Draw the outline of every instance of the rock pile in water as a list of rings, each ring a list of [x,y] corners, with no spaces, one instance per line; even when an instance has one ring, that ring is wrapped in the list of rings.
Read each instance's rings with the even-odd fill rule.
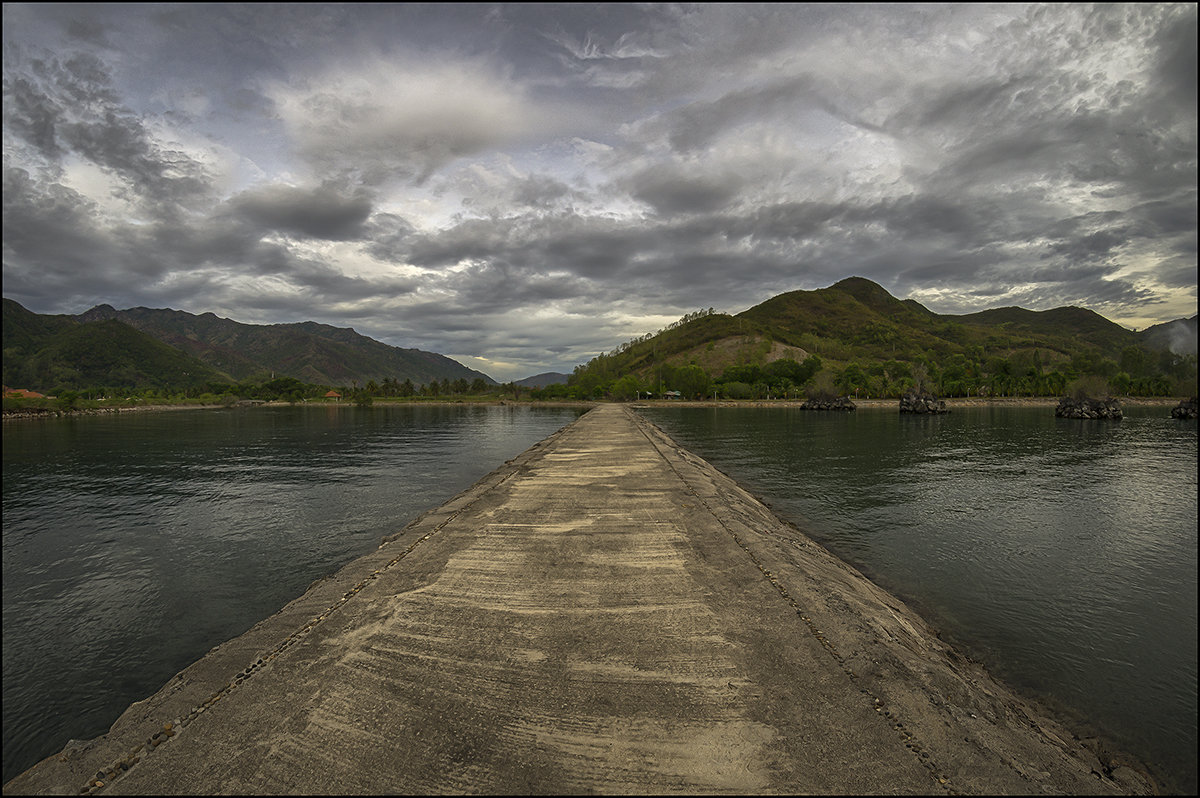
[[[1119,420],[1123,418],[1123,414],[1119,401],[1113,398],[1100,399],[1064,397],[1059,402],[1055,410],[1055,417],[1079,419],[1108,419]]]
[[[799,409],[806,410],[837,411],[852,411],[856,410],[856,405],[847,397],[840,397],[836,398],[810,398],[801,404]]]
[[[906,393],[901,398],[899,404],[899,413],[927,414],[940,414],[949,412],[945,406],[945,402],[929,394]]]
[[[1171,410],[1171,417],[1177,419],[1197,419],[1200,414],[1200,408],[1198,408],[1198,397],[1193,397],[1189,399],[1181,401],[1178,405]]]

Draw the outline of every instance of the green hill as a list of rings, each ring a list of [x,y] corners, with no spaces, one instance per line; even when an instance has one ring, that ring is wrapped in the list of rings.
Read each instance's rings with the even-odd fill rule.
[[[172,388],[177,389],[199,388],[211,382],[227,382],[227,377],[183,352],[116,320],[107,320],[85,323],[68,316],[41,316],[30,312],[15,302],[5,299],[3,307],[4,385],[49,389],[77,389],[103,386],[118,389]]]
[[[586,395],[621,382],[621,393],[670,388],[671,377],[695,366],[708,378],[706,384],[695,370],[677,380],[708,387],[739,382],[742,394],[770,395],[807,386],[789,384],[786,375],[805,373],[786,363],[817,356],[822,374],[814,378],[823,390],[890,397],[918,385],[944,395],[1061,394],[1082,377],[1097,377],[1115,393],[1195,393],[1196,356],[1166,353],[1162,341],[1179,338],[1179,326],[1151,335],[1135,333],[1085,308],[1067,307],[1038,312],[1010,306],[961,316],[935,314],[914,300],[898,300],[874,281],[852,276],[824,289],[783,293],[733,316],[708,312],[692,314],[666,329],[628,342],[576,369],[569,386]]]
[[[44,390],[91,387],[187,389],[238,382],[261,383],[285,378],[315,385],[367,385],[370,381],[400,383],[409,380],[416,385],[461,379],[496,384],[491,378],[437,353],[388,346],[349,329],[309,322],[273,325],[244,324],[207,313],[200,315],[166,309],[133,308],[122,312],[104,304],[76,316],[34,314],[11,299],[3,299],[4,384],[9,386]]]
[[[389,346],[347,328],[338,328],[313,322],[267,325],[244,324],[208,313],[196,315],[182,311],[139,307],[121,311],[102,304],[77,317],[81,320],[117,319],[188,353],[237,380],[261,380],[288,376],[312,384],[339,385],[364,384],[389,378],[421,384],[444,379],[484,379],[487,384],[495,384],[491,378],[442,355],[426,351]]]

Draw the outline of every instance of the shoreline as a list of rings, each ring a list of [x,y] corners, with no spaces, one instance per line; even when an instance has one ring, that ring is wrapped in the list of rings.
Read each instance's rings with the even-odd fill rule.
[[[262,408],[294,407],[301,408],[357,408],[353,402],[310,402],[264,401],[249,405],[224,405],[218,404],[196,405],[189,404],[173,405],[139,405],[68,410],[52,409],[30,409],[6,411],[2,414],[3,421],[116,415],[125,413],[144,412],[163,412],[197,410],[213,410],[244,411]],[[394,402],[380,401],[377,406],[384,407],[415,406],[420,407],[463,406],[555,407],[591,408],[600,402],[579,400],[531,401],[498,400],[421,400]]]
[[[387,407],[413,406],[424,407],[453,406],[557,407],[590,408],[603,404],[625,405],[636,408],[692,407],[773,408],[799,408],[805,400],[639,400],[632,402],[601,400],[521,400],[499,399],[475,400],[440,400],[424,399],[407,401],[380,401],[374,406]],[[258,408],[298,407],[355,408],[354,402],[305,402],[268,401],[249,405],[161,405],[137,405],[69,410],[51,409],[31,409],[4,411],[2,421],[115,415],[139,412],[164,412],[194,410],[252,410]],[[948,410],[969,407],[1055,407],[1062,397],[1009,397],[969,398],[944,398]],[[1123,407],[1173,407],[1190,397],[1117,397]],[[860,399],[852,400],[860,410],[898,410],[898,399]]]
[[[781,400],[642,400],[630,404],[635,407],[744,407],[767,408],[800,408],[804,400]],[[1011,397],[973,398],[958,397],[944,399],[948,410],[958,407],[1056,407],[1062,397]],[[1187,398],[1169,397],[1117,397],[1123,406],[1173,407]],[[898,411],[899,399],[851,399],[857,409]],[[835,414],[840,411],[810,411],[815,413],[830,412]]]

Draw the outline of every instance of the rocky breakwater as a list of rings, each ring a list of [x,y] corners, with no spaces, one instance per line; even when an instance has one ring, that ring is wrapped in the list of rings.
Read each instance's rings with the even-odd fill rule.
[[[1123,414],[1119,400],[1110,397],[1103,399],[1063,397],[1059,402],[1055,410],[1055,416],[1062,418],[1085,419],[1104,419],[1119,420],[1123,418]]]
[[[925,414],[943,414],[949,412],[945,406],[945,402],[929,394],[906,393],[901,398],[899,404],[899,413]]]
[[[1177,419],[1192,420],[1197,419],[1200,414],[1200,408],[1197,397],[1193,397],[1189,399],[1181,401],[1178,405],[1171,410],[1171,417]]]
[[[829,398],[831,397],[814,397],[808,399],[800,405],[799,409],[804,410],[831,411],[852,411],[856,410],[856,405],[847,397]]]

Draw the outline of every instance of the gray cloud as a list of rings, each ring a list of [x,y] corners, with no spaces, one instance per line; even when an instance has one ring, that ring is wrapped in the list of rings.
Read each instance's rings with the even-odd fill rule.
[[[156,144],[147,130],[145,121],[119,103],[104,64],[95,56],[80,53],[64,60],[33,60],[26,77],[5,81],[5,100],[13,103],[12,113],[5,113],[6,127],[35,147],[47,158],[57,161],[69,151],[124,179],[131,192],[152,201],[181,202],[207,191],[209,183],[203,166],[185,154]]]
[[[240,213],[256,224],[273,229],[315,238],[341,240],[358,238],[362,233],[364,223],[372,212],[371,200],[362,193],[347,198],[329,187],[305,189],[282,185],[266,185],[244,192],[233,198],[230,203],[234,213]]]
[[[1159,46],[1158,76],[1164,86],[1166,95],[1182,109],[1190,109],[1194,119],[1196,110],[1198,86],[1197,79],[1197,12],[1195,6],[1188,6],[1178,17],[1162,28],[1156,39]]]
[[[393,343],[515,363],[507,379],[575,362],[700,306],[735,312],[785,290],[820,287],[855,273],[949,313],[1017,303],[1040,309],[1074,303],[1143,325],[1196,312],[1196,10],[1190,6],[881,7],[768,5],[750,6],[90,6],[9,4],[4,8],[4,292],[40,312],[78,312],[93,303],[167,305],[259,322],[313,320],[346,325]]]
[[[694,167],[690,168],[674,164],[659,164],[640,171],[628,180],[629,190],[632,196],[652,206],[657,213],[669,215],[680,213],[709,212],[721,209],[736,197],[741,186],[741,179],[735,174],[707,174]]]

